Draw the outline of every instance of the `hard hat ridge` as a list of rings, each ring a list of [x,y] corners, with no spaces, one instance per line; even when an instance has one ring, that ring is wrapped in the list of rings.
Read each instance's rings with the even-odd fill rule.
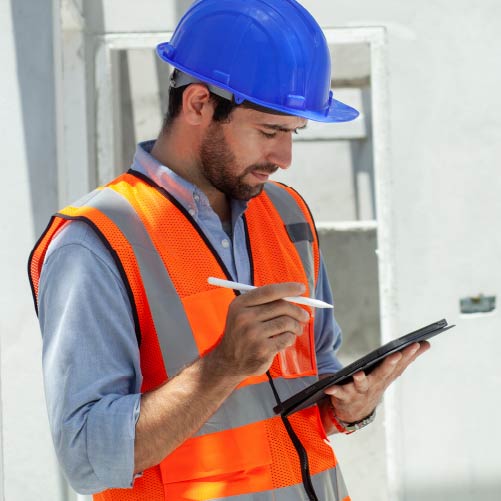
[[[336,122],[352,120],[358,116],[358,111],[333,99],[330,89],[330,57],[327,43],[321,29],[309,12],[295,0],[197,0],[188,10],[178,24],[171,40],[158,45],[157,52],[160,57],[182,72],[200,81],[231,93],[237,105],[245,100],[270,109],[319,121]]]

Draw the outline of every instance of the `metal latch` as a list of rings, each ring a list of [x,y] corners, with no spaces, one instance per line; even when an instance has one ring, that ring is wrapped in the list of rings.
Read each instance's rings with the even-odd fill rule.
[[[460,299],[460,309],[461,313],[467,314],[478,313],[485,313],[493,311],[496,307],[496,296],[487,296],[483,294],[478,294],[480,295]]]

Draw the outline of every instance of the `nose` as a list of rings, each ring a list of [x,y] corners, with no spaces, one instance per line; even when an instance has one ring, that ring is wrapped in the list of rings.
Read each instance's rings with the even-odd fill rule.
[[[292,132],[282,132],[277,135],[276,141],[273,141],[273,145],[270,145],[271,147],[267,157],[268,161],[273,164],[282,169],[286,169],[290,166],[292,159]]]

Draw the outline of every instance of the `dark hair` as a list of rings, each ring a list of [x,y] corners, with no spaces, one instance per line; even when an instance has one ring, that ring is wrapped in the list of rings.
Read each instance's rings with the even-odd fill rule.
[[[211,92],[210,93],[210,98],[214,105],[213,121],[221,123],[228,123],[231,119],[230,115],[237,106],[244,108],[248,108],[267,113],[283,115],[287,115],[286,113],[264,107],[246,100],[237,105],[233,100],[229,100]],[[168,103],[168,108],[163,120],[162,131],[165,132],[179,114],[182,107],[183,94],[188,85],[177,87],[170,86],[169,90]],[[175,79],[178,70],[174,69],[171,79]]]
[[[179,114],[182,107],[183,94],[188,85],[176,88],[170,86],[168,101],[168,109],[164,117],[163,124],[163,130],[165,131]],[[221,97],[211,92],[210,94],[210,98],[214,105],[213,121],[218,122],[226,123],[230,121],[230,115],[237,105],[237,104],[232,101]]]

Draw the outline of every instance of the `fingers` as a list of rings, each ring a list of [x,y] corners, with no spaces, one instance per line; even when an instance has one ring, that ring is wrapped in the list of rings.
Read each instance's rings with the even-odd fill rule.
[[[385,380],[389,379],[396,368],[401,362],[403,357],[403,352],[397,352],[385,358],[381,364],[373,370],[372,374],[373,378]],[[412,353],[414,353],[415,347],[412,347]]]
[[[418,357],[430,348],[430,343],[426,342],[415,343],[400,351],[386,357],[382,363],[372,371],[370,375],[366,375],[363,371],[354,374],[352,383],[342,385],[332,386],[326,389],[325,393],[335,397],[336,399],[345,401],[350,399],[357,395],[365,394],[371,391],[375,388],[378,392],[387,388],[396,378],[400,376],[409,365]]]
[[[389,356],[374,370],[372,374],[375,378],[382,379],[385,383],[385,387],[389,385],[392,381],[401,375],[404,371],[416,358],[429,349],[429,342],[424,342],[422,343],[414,343],[403,350]]]
[[[296,337],[302,334],[306,325],[310,319],[310,313],[303,308],[295,304],[281,300],[285,297],[301,294],[304,290],[304,286],[299,283],[283,283],[264,286],[253,290],[234,299],[231,304],[228,312],[224,335],[214,350],[217,356],[236,373],[244,375],[250,375],[261,374],[267,370],[278,352],[294,344]]]
[[[332,396],[339,401],[344,401],[353,400],[354,398],[358,398],[367,394],[371,388],[371,382],[368,377],[362,370],[353,375],[353,382],[345,385],[335,385],[325,389],[325,393]]]
[[[288,332],[297,335],[302,335],[305,325],[306,324],[289,316],[281,316],[268,321],[262,324],[262,330],[263,336],[270,337],[274,337],[280,334]]]
[[[282,283],[278,283],[266,285],[255,289],[239,296],[239,301],[246,306],[255,306],[273,302],[286,297],[302,295],[306,289],[304,284],[293,282],[286,282]]]
[[[269,338],[287,332],[297,335],[302,335],[305,324],[310,320],[310,313],[304,308],[293,303],[281,300],[281,299],[302,289],[302,284],[296,283],[284,283],[282,284],[273,284],[259,288],[236,298],[231,305],[229,315],[235,319],[236,327],[241,329],[245,326],[255,326],[259,331],[261,336]],[[267,303],[262,301],[269,300]]]
[[[296,335],[291,332],[285,332],[274,336],[272,340],[273,344],[273,351],[277,353],[278,352],[283,350],[291,346],[295,343],[296,339]]]
[[[355,390],[359,393],[364,394],[369,390],[370,383],[367,377],[363,371],[360,371],[353,376],[353,382]]]
[[[401,372],[410,365],[413,361],[430,348],[430,343],[426,342],[416,343],[408,347],[401,352],[402,356],[397,365]]]
[[[262,322],[265,322],[281,316],[288,316],[300,322],[308,322],[310,318],[309,312],[304,308],[293,303],[279,300],[280,301],[275,301],[262,305],[249,307],[256,319]]]
[[[430,345],[426,342],[412,344],[408,347],[385,358],[383,362],[367,376],[362,370],[353,375],[353,381],[344,385],[332,386],[324,392],[330,396],[332,405],[336,410],[336,415],[348,422],[357,421],[370,413],[378,404],[385,390],[416,358],[429,349]]]

